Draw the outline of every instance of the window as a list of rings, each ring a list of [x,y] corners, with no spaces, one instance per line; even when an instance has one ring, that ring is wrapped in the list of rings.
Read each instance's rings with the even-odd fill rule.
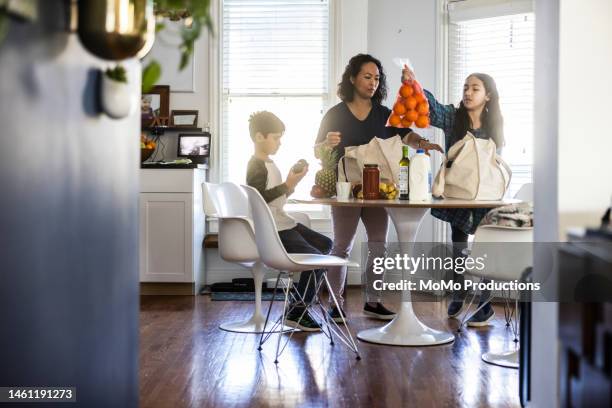
[[[329,72],[330,5],[328,0],[223,0],[222,96],[222,142],[221,179],[244,184],[247,165],[253,151],[248,129],[248,119],[251,113],[263,110],[271,111],[285,123],[286,127],[280,150],[273,158],[284,176],[296,161],[303,158],[310,163],[310,171],[297,188],[296,195],[308,196],[318,165],[313,153],[313,147],[321,119],[329,104]],[[322,209],[308,204],[304,209],[309,211]]]
[[[511,198],[521,185],[532,181],[532,168],[534,125],[533,121],[534,85],[535,16],[531,9],[531,1],[513,0],[490,0],[486,2],[479,0],[466,0],[459,2],[449,2],[449,100],[456,104],[461,100],[464,80],[471,72],[482,72],[491,75],[495,80],[499,91],[501,108],[504,119],[504,131],[506,142],[503,152],[503,157],[512,168],[513,176],[508,194]]]

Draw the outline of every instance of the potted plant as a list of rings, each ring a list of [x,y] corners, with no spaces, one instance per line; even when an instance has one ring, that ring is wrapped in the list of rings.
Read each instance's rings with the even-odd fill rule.
[[[102,107],[108,116],[117,119],[125,117],[132,113],[136,104],[135,102],[136,94],[130,90],[125,69],[122,65],[118,65],[113,68],[108,68],[103,75],[102,79],[101,96]]]

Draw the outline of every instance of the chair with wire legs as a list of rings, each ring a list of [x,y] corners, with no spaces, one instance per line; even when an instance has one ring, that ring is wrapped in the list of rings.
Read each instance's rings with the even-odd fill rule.
[[[248,195],[255,226],[256,243],[262,262],[267,266],[279,271],[275,285],[274,294],[278,291],[281,282],[288,281],[282,287],[284,297],[282,314],[272,324],[270,317],[274,296],[269,306],[258,348],[261,352],[263,345],[271,336],[276,327],[285,325],[285,317],[296,305],[304,306],[302,317],[308,312],[322,323],[322,331],[333,346],[335,337],[345,344],[355,354],[357,359],[361,359],[357,345],[330,285],[325,270],[318,279],[315,273],[310,275],[307,286],[314,284],[314,296],[312,302],[305,302],[302,294],[295,290],[292,283],[294,273],[309,270],[348,265],[348,261],[338,257],[328,255],[287,253],[279,237],[274,220],[268,206],[257,190],[248,186],[243,186]],[[340,312],[344,327],[340,327],[328,314],[329,305],[325,306],[319,293],[324,286],[331,296],[333,304]],[[291,332],[281,348],[282,333],[278,335],[274,362],[278,364],[278,359],[295,333]],[[272,326],[267,330],[269,322]]]
[[[533,254],[532,246],[533,238],[533,228],[513,229],[489,225],[481,227],[476,231],[474,243],[469,256],[475,259],[486,255],[486,267],[482,270],[472,269],[469,273],[473,276],[479,277],[481,282],[487,280],[511,282],[520,280],[525,270],[532,266]],[[506,325],[511,327],[514,337],[514,342],[518,344],[518,305],[519,291],[509,291],[502,293],[504,300],[504,316],[506,320]],[[485,362],[507,367],[518,368],[518,347],[517,349],[499,353],[485,353],[482,357]],[[492,299],[487,299],[471,314],[466,313],[461,321],[460,327]],[[468,310],[477,295],[475,290],[468,304]],[[502,247],[500,243],[511,243]],[[510,305],[514,302],[514,308]]]
[[[494,225],[479,226],[476,231],[473,243],[469,253],[471,258],[486,257],[486,267],[481,270],[475,268],[469,271],[470,275],[481,278],[479,283],[489,280],[510,282],[520,280],[525,270],[533,265],[533,234],[533,227],[509,227]],[[519,316],[518,299],[520,295],[519,291],[515,291],[513,300],[512,291],[502,291],[504,306],[504,316],[507,327],[511,327],[514,337],[513,342],[518,344],[518,322]],[[482,358],[485,362],[506,367],[518,368],[518,347],[513,350],[497,353],[488,352],[483,354]],[[490,298],[482,302],[471,315],[468,312],[477,295],[476,290],[470,298],[466,311],[460,323],[459,331],[470,318],[493,299]],[[532,201],[532,184],[524,184],[514,197],[526,201]],[[502,247],[501,243],[511,243]]]

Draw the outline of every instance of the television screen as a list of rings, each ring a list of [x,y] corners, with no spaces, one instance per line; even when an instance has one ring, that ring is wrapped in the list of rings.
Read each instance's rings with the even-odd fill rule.
[[[178,148],[177,157],[192,157],[196,156],[203,157],[208,157],[210,150],[210,134],[206,133],[199,134],[180,134],[178,137]]]

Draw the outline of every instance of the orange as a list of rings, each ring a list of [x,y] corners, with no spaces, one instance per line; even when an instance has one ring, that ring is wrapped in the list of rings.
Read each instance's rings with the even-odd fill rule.
[[[429,112],[429,108],[428,103],[422,102],[418,104],[416,110],[420,115],[427,115]]]
[[[401,117],[395,114],[392,114],[389,119],[389,124],[392,126],[396,126],[400,124],[401,122]]]
[[[411,96],[406,99],[405,105],[408,110],[414,109],[415,108],[417,104],[417,100],[413,97]]]
[[[405,117],[401,120],[401,126],[405,128],[411,127],[413,123],[413,121],[409,120]]]
[[[414,97],[418,103],[422,103],[427,101],[426,97],[425,97],[424,93],[417,93]]]
[[[415,122],[417,127],[422,128],[426,128],[429,124],[429,117],[424,115],[420,116],[419,116]]]
[[[414,110],[408,110],[405,115],[405,118],[411,122],[412,122],[416,121],[418,117],[418,113]]]
[[[405,98],[410,96],[413,94],[413,90],[411,86],[407,85],[402,85],[399,91],[400,95]]]
[[[396,102],[393,108],[393,112],[400,116],[404,114],[406,111],[406,107],[399,101],[397,102]]]

